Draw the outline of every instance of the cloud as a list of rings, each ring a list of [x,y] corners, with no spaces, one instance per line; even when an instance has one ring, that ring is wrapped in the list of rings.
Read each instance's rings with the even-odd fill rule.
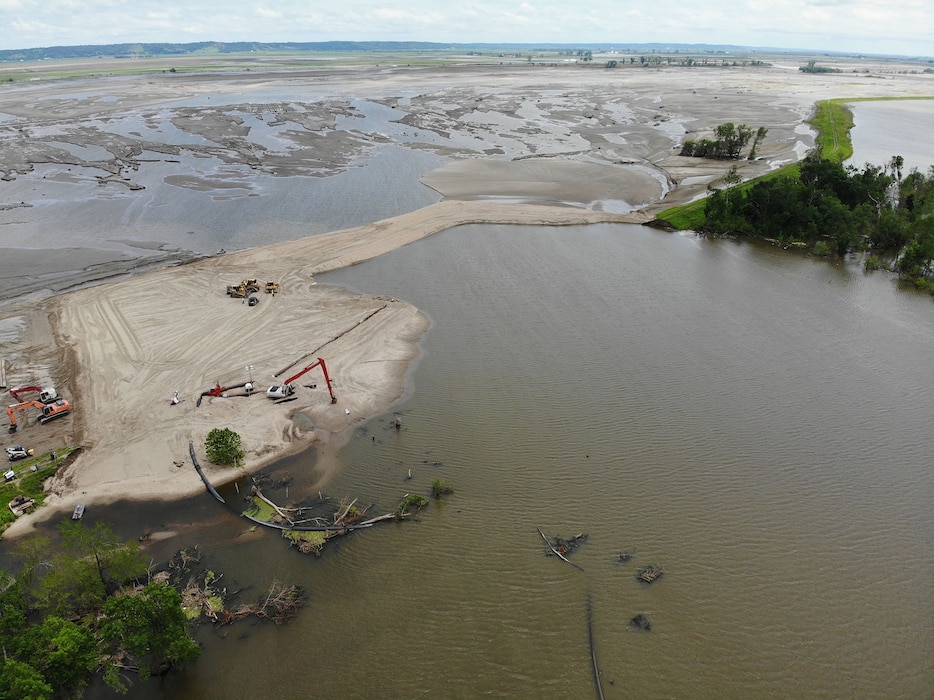
[[[622,0],[589,0],[585,4],[565,0],[466,0],[462,3],[440,3],[436,0],[358,0],[342,3],[311,3],[306,0],[226,0],[220,12],[216,0],[0,0],[0,48],[22,48],[68,44],[171,42],[176,41],[253,41],[408,40],[466,43],[604,43],[620,45],[651,42],[706,43],[879,53],[934,54],[934,3],[929,0],[900,0],[897,7],[879,0],[654,0],[641,4]]]

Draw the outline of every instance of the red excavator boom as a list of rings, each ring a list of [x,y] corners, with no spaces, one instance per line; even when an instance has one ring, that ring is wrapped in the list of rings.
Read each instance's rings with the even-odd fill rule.
[[[26,401],[22,394],[31,393],[39,393],[42,391],[42,387],[36,386],[26,386],[13,389],[12,387],[9,391],[19,404]]]
[[[18,403],[23,403],[28,400],[22,395],[29,393],[35,393],[39,394],[38,400],[45,404],[53,403],[58,397],[58,393],[54,387],[26,386],[9,390],[10,394],[15,398]]]
[[[274,386],[267,390],[267,396],[271,398],[282,398],[291,395],[294,391],[293,382],[317,366],[321,367],[331,398],[331,403],[336,403],[337,399],[334,393],[330,377],[325,362],[322,358],[317,358],[315,362],[309,365],[286,380],[280,385]]]

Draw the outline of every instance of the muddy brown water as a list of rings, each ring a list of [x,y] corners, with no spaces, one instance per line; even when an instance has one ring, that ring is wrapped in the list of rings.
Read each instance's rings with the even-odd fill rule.
[[[587,627],[588,597],[592,600],[594,647],[606,697],[738,698],[927,697],[934,686],[934,539],[930,371],[934,341],[934,308],[929,297],[902,290],[886,273],[862,274],[856,261],[828,263],[770,247],[668,234],[633,226],[551,227],[468,226],[450,230],[371,262],[321,277],[320,283],[397,296],[421,307],[433,319],[406,395],[392,410],[360,427],[341,455],[344,469],[323,494],[333,502],[355,497],[384,513],[406,492],[428,493],[432,479],[442,478],[456,490],[411,522],[393,523],[335,542],[320,560],[299,555],[274,532],[255,530],[236,514],[242,502],[235,486],[225,487],[226,507],[205,495],[177,504],[144,504],[87,514],[112,519],[128,538],[147,530],[180,532],[175,539],[148,545],[155,561],[182,545],[200,544],[208,564],[244,599],[257,599],[273,579],[305,586],[309,606],[287,626],[243,622],[227,628],[198,627],[202,659],[177,675],[132,687],[133,698],[321,697],[595,697]],[[314,498],[314,452],[286,459],[268,473],[284,485],[269,491],[276,499]],[[587,542],[570,556],[583,572],[547,555],[537,529],[553,535],[587,534]],[[649,587],[635,580],[638,567],[657,564],[665,574]],[[648,633],[629,626],[636,614],[651,622]]]
[[[212,567],[225,572],[229,586],[257,598],[273,578],[307,587],[309,606],[289,625],[249,624],[197,631],[205,652],[197,664],[163,682],[134,688],[134,697],[213,698],[274,694],[283,697],[594,697],[586,602],[592,596],[595,649],[607,697],[925,697],[934,685],[930,646],[934,617],[934,540],[930,371],[934,318],[931,298],[903,291],[885,274],[864,275],[856,265],[811,259],[770,247],[668,234],[637,226],[555,227],[468,226],[448,231],[365,264],[324,276],[319,282],[397,296],[417,304],[433,319],[406,400],[359,429],[341,455],[345,470],[325,491],[334,500],[357,497],[384,513],[406,492],[427,493],[435,477],[456,489],[412,522],[394,523],[338,541],[320,560],[301,556],[272,531],[252,532],[245,521],[204,495],[185,541],[200,542]],[[571,558],[583,572],[547,555],[536,528],[550,535],[589,536]],[[313,454],[278,465],[294,499],[314,481]],[[665,574],[652,585],[639,584],[634,574],[645,565],[658,565]],[[641,613],[652,631],[637,631],[628,624]]]

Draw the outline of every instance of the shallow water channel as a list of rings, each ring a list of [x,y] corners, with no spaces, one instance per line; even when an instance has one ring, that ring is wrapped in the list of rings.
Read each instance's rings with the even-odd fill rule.
[[[135,697],[208,698],[247,697],[596,697],[588,640],[587,603],[591,599],[594,645],[606,697],[924,697],[934,685],[930,630],[934,629],[934,539],[930,371],[934,341],[934,307],[929,297],[899,290],[891,277],[767,247],[674,235],[628,224],[583,227],[468,226],[450,230],[370,262],[320,277],[318,282],[395,296],[416,304],[433,319],[405,400],[359,429],[342,453],[344,469],[325,495],[376,503],[373,513],[389,511],[406,491],[427,493],[434,478],[446,480],[456,492],[428,507],[415,522],[393,523],[343,539],[318,559],[297,554],[273,531],[259,532],[205,495],[190,516],[199,529],[182,538],[201,542],[210,565],[226,573],[230,589],[250,586],[245,597],[258,597],[273,578],[307,587],[310,604],[288,625],[248,624],[199,631],[203,658],[176,677],[132,691]],[[589,535],[571,559],[582,571],[547,555],[537,528],[552,536]],[[313,454],[279,464],[294,499],[314,480]],[[652,586],[637,582],[636,569],[653,563],[665,572]],[[637,613],[649,618],[651,632],[629,627]]]

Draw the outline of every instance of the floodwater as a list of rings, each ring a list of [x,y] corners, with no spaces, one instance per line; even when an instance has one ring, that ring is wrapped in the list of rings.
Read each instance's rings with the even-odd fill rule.
[[[468,226],[447,231],[370,262],[320,277],[318,282],[406,298],[433,319],[406,400],[357,431],[341,455],[345,468],[325,496],[374,503],[372,514],[388,512],[406,492],[426,493],[438,477],[456,492],[432,504],[414,522],[392,523],[339,540],[320,560],[296,553],[274,531],[254,532],[223,505],[200,537],[210,565],[226,573],[228,586],[257,599],[272,579],[301,584],[309,593],[308,607],[288,625],[254,624],[199,630],[203,659],[163,684],[134,689],[134,697],[219,698],[259,695],[368,698],[595,697],[586,614],[591,600],[594,646],[606,697],[734,698],[927,697],[934,686],[934,521],[931,516],[934,397],[929,390],[934,314],[930,297],[899,290],[891,277],[762,246],[668,234],[637,226],[607,224],[585,227]],[[299,456],[280,466],[293,499],[314,480],[313,456]],[[547,555],[537,527],[550,536],[589,536],[570,558],[582,571]],[[650,586],[634,576],[645,565],[658,565],[665,574]],[[648,616],[651,632],[629,627],[636,614]]]
[[[882,166],[890,162],[893,156],[901,156],[904,160],[903,174],[908,174],[913,168],[927,175],[934,162],[934,139],[930,138],[934,130],[934,100],[893,100],[849,103],[849,107],[854,115],[854,127],[851,133],[854,153],[847,163],[860,169],[866,163]]]
[[[331,543],[321,559],[299,555],[275,531],[254,530],[238,514],[244,484],[225,488],[226,507],[205,495],[177,505],[136,504],[88,514],[113,520],[122,534],[167,530],[183,533],[148,550],[157,562],[179,547],[199,543],[209,565],[242,600],[258,600],[273,579],[305,587],[309,605],[288,625],[242,622],[230,627],[199,626],[203,657],[179,674],[132,687],[131,697],[187,700],[238,697],[445,698],[596,698],[588,633],[588,607],[605,697],[720,698],[930,697],[934,682],[934,494],[931,372],[934,308],[929,297],[904,290],[888,275],[764,246],[663,233],[643,227],[605,224],[587,227],[466,226],[444,232],[373,261],[320,277],[319,282],[406,299],[432,319],[403,401],[357,430],[340,455],[344,468],[322,495],[333,503],[356,498],[375,514],[391,511],[406,492],[428,493],[433,479],[444,479],[456,492],[432,504],[413,521],[385,524]],[[279,502],[317,495],[314,451],[284,460],[268,472],[288,485],[266,491]],[[552,536],[588,535],[569,565],[547,554],[537,528]],[[638,583],[635,572],[651,564],[665,572],[652,586]],[[651,631],[632,629],[631,618],[646,615]],[[859,147],[861,102],[853,139]],[[92,697],[114,697],[98,687]]]

